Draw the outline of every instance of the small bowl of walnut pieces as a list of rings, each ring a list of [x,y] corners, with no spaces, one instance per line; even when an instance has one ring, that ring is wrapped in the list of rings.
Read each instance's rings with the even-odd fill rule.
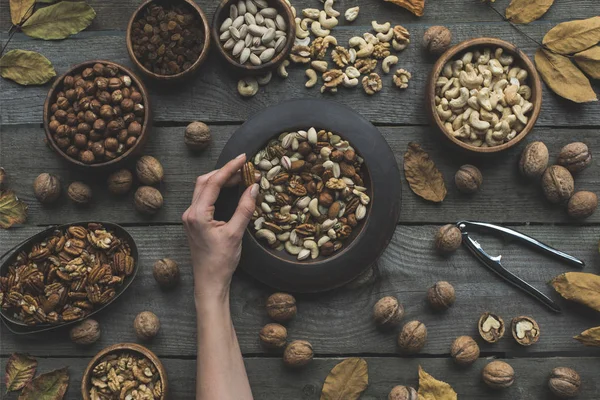
[[[84,373],[81,385],[81,392],[83,400],[127,400],[142,399],[163,400],[167,398],[168,382],[166,370],[157,356],[145,347],[134,343],[121,343],[106,348],[99,352],[89,363]]]
[[[539,76],[531,60],[513,44],[494,38],[477,38],[465,41],[447,50],[438,60],[432,69],[427,89],[427,108],[432,119],[447,139],[464,150],[477,153],[494,153],[509,149],[521,142],[534,126],[540,113],[542,100],[542,88]]]

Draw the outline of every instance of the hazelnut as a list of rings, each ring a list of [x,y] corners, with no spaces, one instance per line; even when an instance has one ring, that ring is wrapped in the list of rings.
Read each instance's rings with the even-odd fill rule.
[[[424,32],[423,41],[423,46],[428,52],[432,54],[437,55],[444,53],[450,46],[452,39],[452,35],[451,31],[447,28],[443,26],[432,26]]]
[[[415,389],[411,387],[398,385],[394,387],[391,391],[388,396],[388,400],[418,400],[418,395]]]
[[[487,313],[482,314],[479,320],[478,328],[480,335],[486,342],[490,343],[494,343],[500,340],[503,336],[505,332],[505,325],[503,320],[497,315],[489,312],[485,312]]]
[[[139,122],[135,121],[133,121],[128,125],[127,129],[127,133],[130,135],[137,137],[141,135],[142,131],[142,126]]]
[[[533,142],[527,145],[523,151],[520,159],[519,166],[520,171],[523,176],[530,179],[536,179],[542,176],[548,165],[549,159],[549,154],[548,149],[544,143],[537,141],[539,142]]]
[[[575,142],[567,145],[562,148],[558,158],[558,164],[568,169],[572,173],[580,172],[585,169],[591,164],[592,156],[586,144],[579,142]]]
[[[169,289],[175,287],[179,283],[180,277],[180,273],[178,265],[175,261],[167,258],[165,258],[157,261],[154,265],[153,270],[153,274],[154,278],[157,282],[162,288]]]
[[[411,321],[405,324],[398,336],[398,344],[402,352],[410,354],[419,352],[425,345],[427,337],[427,330],[424,324],[418,321]]]
[[[451,347],[450,353],[456,363],[463,366],[467,366],[473,364],[478,358],[480,354],[480,350],[478,345],[472,337],[466,336],[459,336],[453,343]]]
[[[313,352],[312,346],[308,341],[300,340],[296,340],[287,345],[284,351],[283,358],[284,364],[289,367],[301,367],[307,365],[313,358],[314,353]]]
[[[92,164],[95,160],[95,156],[93,152],[89,150],[84,150],[86,151],[82,151],[79,156],[81,161],[86,164]]]
[[[7,180],[7,176],[4,168],[0,167],[0,190],[3,190],[5,186]]]
[[[512,321],[512,334],[514,338],[520,345],[527,346],[531,345],[535,343],[539,340],[540,332],[539,326],[535,320],[529,317],[525,316],[515,317]]]
[[[588,217],[592,215],[596,210],[598,206],[598,198],[596,194],[592,192],[586,191],[578,191],[569,199],[567,211],[569,216],[573,218],[579,219],[583,219]]]
[[[87,185],[81,182],[74,182],[69,185],[68,190],[68,195],[70,199],[74,202],[79,205],[83,205],[87,204],[91,201],[92,197],[92,192],[91,188]]]
[[[286,293],[274,293],[266,300],[266,310],[270,318],[278,322],[285,322],[291,320],[296,314],[297,310],[295,298],[291,295]]]
[[[445,281],[441,281],[434,284],[428,291],[427,297],[430,304],[434,309],[440,311],[445,310],[451,307],[454,303],[456,298],[455,295],[455,291],[452,285]]]
[[[386,296],[377,301],[373,308],[373,313],[375,322],[378,326],[387,327],[391,327],[399,325],[400,322],[404,315],[404,308],[394,296]]]
[[[514,383],[515,375],[513,368],[506,362],[496,360],[491,362],[484,367],[482,371],[482,376],[483,380],[490,388],[497,389],[502,389],[510,387]]]
[[[565,399],[571,398],[576,396],[579,394],[581,383],[580,375],[573,369],[565,367],[557,367],[552,370],[548,383],[548,385],[553,394],[560,398]]]
[[[269,323],[262,328],[259,334],[260,341],[267,347],[274,348],[282,348],[286,345],[287,339],[287,329],[283,326],[279,324],[275,323]]]
[[[151,156],[143,156],[137,161],[136,168],[136,173],[139,180],[142,184],[151,186],[159,184],[164,178],[164,173],[163,168],[160,162],[155,158]]]
[[[557,165],[553,165],[546,169],[542,178],[542,189],[548,201],[555,204],[567,202],[574,193],[574,181],[570,172],[564,167]]]
[[[54,175],[47,173],[41,173],[35,180],[33,185],[34,193],[37,199],[42,203],[51,203],[55,201],[59,198],[61,191],[61,184],[59,178]]]
[[[202,150],[206,148],[210,144],[211,140],[211,133],[209,127],[205,124],[201,122],[193,122],[189,124],[185,130],[184,141],[188,148],[195,150]]]
[[[142,213],[151,215],[157,213],[159,209],[163,207],[163,197],[159,190],[153,187],[149,186],[142,186],[137,189],[134,198],[134,203],[137,210]]]
[[[99,339],[101,335],[101,331],[100,324],[96,321],[92,319],[87,319],[72,327],[70,331],[70,337],[71,341],[77,344],[82,345],[90,345],[94,343]]]
[[[460,246],[462,242],[462,234],[460,230],[456,225],[449,224],[440,228],[437,233],[435,237],[435,244],[439,252],[443,254],[448,254],[452,253],[457,250]]]
[[[482,174],[478,168],[472,165],[467,164],[460,167],[460,169],[456,172],[455,177],[455,183],[459,191],[466,194],[472,194],[478,192],[482,184],[483,180]]]
[[[134,329],[138,338],[141,340],[150,340],[155,337],[158,333],[160,328],[160,322],[157,316],[153,313],[149,311],[144,311],[137,315],[134,321]]]
[[[127,193],[131,188],[133,181],[133,176],[131,172],[126,169],[122,169],[110,175],[108,179],[108,188],[111,193],[117,195],[121,195]]]

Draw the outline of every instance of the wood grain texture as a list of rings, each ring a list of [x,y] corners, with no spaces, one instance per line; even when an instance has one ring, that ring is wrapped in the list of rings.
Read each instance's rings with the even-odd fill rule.
[[[413,75],[408,89],[401,91],[394,86],[390,76],[382,76],[385,83],[383,90],[370,98],[360,88],[340,90],[337,95],[321,94],[317,88],[305,89],[304,67],[298,66],[290,70],[290,76],[286,81],[276,77],[253,98],[244,100],[236,91],[237,79],[223,70],[224,64],[213,50],[206,63],[192,80],[178,85],[167,85],[148,81],[155,121],[166,122],[185,122],[199,118],[206,121],[225,122],[240,122],[267,106],[292,98],[319,97],[331,98],[351,107],[373,122],[380,124],[423,125],[429,123],[425,107],[425,87],[434,60],[425,56],[420,46],[420,39],[427,26],[423,24],[405,24],[414,38],[413,43],[399,56],[400,60],[397,67],[409,70]],[[23,48],[40,52],[50,58],[59,74],[65,72],[72,64],[96,58],[103,58],[131,66],[131,62],[127,54],[123,32],[83,32],[75,38],[63,41],[34,41],[21,34],[15,35],[8,49]],[[13,82],[0,80],[2,99],[0,106],[0,124],[42,123],[42,105],[49,86],[23,88]],[[577,105],[560,98],[544,87],[542,111],[537,126],[600,126],[600,107],[593,103]],[[518,46],[531,58],[538,46],[504,22],[483,24],[455,23],[447,25],[454,31],[455,43],[470,38],[484,36],[499,37]],[[345,26],[337,29],[336,36],[340,43],[346,43],[350,37],[371,30],[364,26]],[[520,28],[539,41],[554,24],[545,21]]]
[[[124,223],[180,223],[182,214],[189,205],[196,177],[213,169],[219,155],[226,142],[237,127],[233,125],[212,126],[213,143],[204,153],[193,154],[187,150],[183,141],[184,127],[153,128],[144,152],[156,156],[164,165],[166,177],[161,189],[165,198],[165,207],[153,218],[142,216],[133,208],[133,193],[123,198],[116,198],[106,193],[105,176],[85,175],[72,169],[43,144],[43,129],[30,126],[3,127],[0,133],[0,163],[7,171],[10,185],[30,207],[28,223],[36,225],[57,224],[93,217],[102,220]],[[411,192],[404,178],[400,221],[404,223],[426,223],[455,222],[461,219],[485,220],[491,222],[578,223],[568,217],[563,207],[550,205],[544,198],[539,185],[523,180],[519,175],[517,165],[524,144],[494,157],[478,158],[461,154],[444,145],[441,134],[426,127],[379,127],[392,149],[400,166],[409,141],[420,142],[443,173],[449,193],[444,202],[438,205],[426,202]],[[92,185],[94,193],[93,204],[88,208],[78,208],[64,195],[56,206],[43,206],[33,197],[32,182],[41,172],[52,172],[61,178],[65,189],[72,181],[82,180]],[[525,141],[543,140],[551,151],[551,160],[555,160],[562,146],[572,141],[585,141],[593,149],[598,140],[598,130],[574,129],[535,128]],[[455,172],[464,163],[472,163],[481,169],[484,179],[481,191],[472,197],[458,193],[453,181]],[[600,161],[595,157],[590,167],[575,177],[577,190],[597,191],[600,183]],[[600,211],[585,221],[585,223],[600,223]]]
[[[548,376],[554,367],[563,366],[574,368],[580,373],[582,380],[581,391],[577,400],[596,400],[600,387],[597,378],[599,358],[535,358],[507,360],[515,370],[516,380],[512,387],[502,391],[492,391],[481,382],[480,371],[491,359],[481,359],[468,369],[456,367],[450,359],[420,359],[378,358],[368,357],[369,385],[360,400],[384,400],[393,386],[400,384],[418,387],[418,365],[436,378],[447,382],[452,385],[461,400],[479,400],[483,399],[506,400],[545,400],[554,399],[547,387]],[[254,398],[262,400],[318,400],[324,381],[331,368],[343,359],[337,358],[318,358],[304,369],[296,371],[283,368],[281,360],[276,358],[247,358],[245,361]],[[194,400],[195,360],[170,359],[161,359],[169,376],[169,399],[186,400]],[[82,371],[90,360],[83,358],[70,358],[56,359],[38,358],[39,364],[38,371],[45,372],[69,365],[70,377],[70,384],[65,400],[80,399],[80,382],[82,378]],[[13,400],[18,397],[14,394],[6,396],[6,400]],[[0,362],[3,367],[7,359],[2,356]],[[4,391],[4,381],[1,382],[0,389]]]
[[[493,238],[477,236],[491,255],[503,254],[504,265],[516,274],[555,299],[563,309],[563,314],[555,314],[517,290],[506,284],[480,264],[463,248],[449,258],[438,257],[433,249],[433,238],[436,226],[399,226],[390,245],[378,262],[376,274],[364,284],[340,289],[323,294],[298,296],[298,315],[289,325],[290,339],[310,339],[316,355],[355,354],[397,354],[396,331],[379,331],[372,321],[372,307],[379,298],[388,295],[397,296],[406,309],[405,323],[416,318],[428,326],[429,334],[423,354],[439,356],[448,355],[451,342],[459,335],[477,335],[477,320],[484,311],[497,312],[508,324],[514,316],[530,315],[540,324],[541,340],[529,349],[518,346],[509,335],[495,345],[481,344],[484,354],[502,354],[513,357],[549,354],[600,355],[600,349],[585,348],[572,337],[589,328],[600,325],[600,314],[560,299],[547,283],[554,276],[572,269],[559,262],[516,245],[505,245]],[[161,332],[152,344],[152,349],[158,356],[193,357],[196,348],[192,274],[186,238],[182,226],[128,227],[140,250],[140,268],[136,280],[122,296],[97,317],[104,332],[99,342],[88,348],[78,347],[71,343],[65,330],[41,335],[20,337],[10,334],[3,327],[0,355],[25,350],[34,354],[49,356],[68,355],[89,356],[116,341],[134,341],[133,320],[140,311],[151,310],[161,318]],[[236,275],[232,286],[231,309],[243,353],[249,355],[266,353],[258,341],[258,331],[269,321],[264,309],[264,302],[273,291],[241,272]],[[597,250],[600,227],[522,226],[519,230],[586,261],[587,272],[600,273],[600,256]],[[162,292],[152,277],[152,264],[163,256],[179,261],[182,277],[182,285],[173,291]],[[447,280],[453,284],[457,293],[457,303],[445,313],[433,313],[426,301],[426,290],[438,280]],[[34,226],[0,232],[1,253],[38,231]]]

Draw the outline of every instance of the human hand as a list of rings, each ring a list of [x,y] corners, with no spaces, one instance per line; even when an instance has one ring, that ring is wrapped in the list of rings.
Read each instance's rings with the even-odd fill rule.
[[[215,204],[222,187],[238,185],[241,180],[240,170],[246,160],[246,156],[242,154],[218,170],[213,171],[197,178],[192,203],[182,216],[190,248],[195,282],[195,293],[197,297],[216,296],[222,297],[228,294],[231,278],[239,262],[241,254],[241,244],[245,229],[252,216],[255,209],[255,200],[259,190],[257,183],[247,188],[240,199],[237,209],[229,222],[214,220]]]

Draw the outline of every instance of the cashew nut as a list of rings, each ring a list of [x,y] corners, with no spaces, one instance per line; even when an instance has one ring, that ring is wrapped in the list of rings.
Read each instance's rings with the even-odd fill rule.
[[[479,56],[478,60],[476,61],[480,64],[486,64],[490,61],[491,57],[491,51],[489,48],[485,48],[483,54]]]
[[[373,20],[371,23],[372,27],[375,32],[382,33],[388,33],[391,27],[390,21],[382,24],[377,23],[377,21]]]
[[[468,125],[463,125],[458,129],[453,131],[452,134],[454,137],[466,139],[470,138],[471,134],[471,127]]]
[[[483,81],[483,77],[477,74],[477,73],[471,64],[467,64],[464,71],[460,71],[459,76],[459,81],[461,85],[470,89],[475,89],[482,85]]]
[[[459,90],[459,97],[450,101],[449,102],[449,106],[453,109],[458,109],[462,108],[466,106],[469,99],[469,93],[468,89],[464,87],[460,87]]]
[[[366,43],[368,44],[364,47],[361,47],[357,52],[356,54],[358,58],[364,58],[368,57],[373,53],[374,49],[374,48],[373,44],[369,43]]]
[[[473,58],[473,52],[468,52],[463,55],[462,59],[461,59],[464,65],[469,64],[472,62]]]
[[[503,141],[502,139],[498,140],[494,138],[494,131],[490,129],[486,132],[485,138],[485,142],[488,146],[492,147],[500,145],[504,142]]]
[[[337,17],[341,14],[339,12],[334,9],[333,8],[334,0],[326,0],[324,4],[324,10],[328,16],[333,17]]]
[[[299,17],[295,19],[296,29],[296,37],[299,39],[303,39],[307,38],[310,34],[311,33],[307,30],[302,28],[302,21]]]
[[[367,46],[367,44],[366,40],[361,37],[357,36],[350,38],[349,42],[349,46],[352,47],[357,47],[361,48]]]
[[[266,240],[269,245],[270,245],[274,244],[277,240],[275,233],[267,229],[260,229],[255,233],[255,237],[258,239]]]
[[[453,65],[449,62],[450,63],[446,63],[443,68],[442,73],[443,76],[449,79],[453,77]]]
[[[316,71],[312,69],[307,69],[306,72],[306,76],[309,78],[305,85],[306,88],[311,88],[315,86],[318,80],[318,77]]]
[[[451,69],[452,67],[452,76],[458,78],[464,66],[462,60],[455,60],[452,64]]]
[[[320,10],[315,8],[306,8],[302,10],[302,14],[305,18],[309,18],[315,20],[317,20],[318,19],[320,14]]]
[[[266,85],[271,81],[272,77],[272,72],[268,72],[264,75],[260,76],[259,75],[256,79],[259,85],[263,86]]]
[[[490,92],[489,88],[482,88],[478,93],[476,96],[479,104],[484,110],[491,112],[493,109],[490,99]]]
[[[504,98],[507,104],[507,105],[512,106],[520,103],[521,96],[518,93],[519,86],[515,85],[509,85],[504,91]]]
[[[325,37],[327,36],[332,32],[328,29],[323,29],[321,26],[320,22],[316,21],[314,21],[311,25],[311,30],[314,35],[318,37]]]
[[[308,35],[307,37],[302,39],[296,38],[295,37],[294,45],[309,46],[311,42],[311,39]]]
[[[489,68],[482,71],[481,71],[483,78],[483,86],[488,88],[491,86],[493,79],[492,71]]]
[[[445,87],[442,88],[443,96],[449,100],[457,98],[460,94],[460,85],[457,79],[456,78],[452,78]]]
[[[312,61],[311,64],[312,68],[317,71],[323,73],[327,71],[328,69],[328,63],[327,61],[315,60],[316,61]]]
[[[531,102],[527,101],[523,101],[523,105],[522,103],[521,106],[522,110],[521,110],[524,115],[533,109],[533,105]]]
[[[350,63],[354,64],[357,58],[357,52],[354,48],[350,48],[348,51],[350,57],[349,58]]]
[[[514,60],[512,56],[507,54],[503,54],[503,48],[500,47],[496,49],[495,53],[495,57],[502,65],[507,66],[513,64]]]
[[[496,140],[502,140],[506,139],[511,131],[510,124],[505,120],[497,123],[494,127],[494,131],[492,135]]]
[[[391,55],[387,57],[382,61],[382,69],[385,74],[386,72],[386,74],[390,72],[390,67],[398,63],[398,57],[393,55]]]
[[[447,120],[453,115],[452,111],[448,109],[448,100],[444,98],[442,98],[441,102],[436,108],[438,115],[442,121],[446,121]]]
[[[294,245],[291,241],[292,240],[289,240],[285,242],[284,247],[287,252],[292,255],[298,255],[303,249],[302,247]],[[296,231],[292,231],[293,234]]]
[[[251,97],[257,94],[259,87],[259,85],[256,79],[251,77],[248,77],[240,80],[239,81],[237,86],[239,94],[245,97]]]
[[[345,13],[345,17],[348,22],[353,22],[358,16],[360,9],[360,8],[361,7],[357,6],[355,7],[354,7],[347,9]]]
[[[493,91],[499,91],[497,90],[503,91],[507,87],[509,82],[505,79],[502,79],[498,81],[492,86]]]
[[[318,198],[314,197],[310,202],[308,206],[310,214],[315,218],[320,217],[321,214],[318,209]]]
[[[357,86],[359,82],[357,78],[351,78],[345,73],[344,72],[342,83],[344,87],[348,87],[349,88]]]
[[[329,36],[324,37],[323,41],[323,45],[325,46],[334,45],[332,46],[337,46],[338,44],[337,38],[333,37],[335,36],[327,35]]]
[[[471,95],[467,101],[467,105],[472,109],[478,111],[480,111],[481,108],[477,99],[476,95]]]
[[[403,42],[399,42],[394,38],[392,41],[392,47],[397,51],[401,51],[405,49],[408,45],[410,42],[410,40],[407,40]]]
[[[345,73],[350,79],[359,78],[361,74],[360,75],[360,71],[358,71],[358,69],[352,66],[348,66],[345,71]]]
[[[526,125],[528,122],[528,117],[525,116],[520,105],[516,104],[512,106],[512,110],[518,121],[519,121],[524,125]]]
[[[371,44],[375,45],[379,43],[379,39],[376,36],[369,32],[367,32],[363,34],[363,37],[367,43],[371,43]]]
[[[531,88],[527,85],[521,85],[519,88],[518,93],[526,100],[530,100],[531,98],[532,93]]]
[[[315,241],[311,240],[305,240],[303,244],[304,248],[310,250],[310,255],[312,259],[316,259],[319,255],[319,249],[318,245]]]
[[[283,78],[287,78],[289,75],[286,69],[286,67],[290,65],[290,61],[288,60],[284,60],[279,66],[277,70],[279,76]]]
[[[502,64],[496,59],[493,59],[489,60],[488,64],[492,73],[492,75],[497,76],[501,76],[504,72]]]
[[[469,120],[469,124],[475,129],[479,131],[487,131],[490,127],[490,123],[486,121],[481,121],[479,118],[480,115],[478,111],[473,111],[470,116]]]
[[[334,28],[338,25],[338,21],[337,18],[333,17],[328,17],[325,11],[321,11],[318,18],[319,22],[323,28],[330,29]]]
[[[391,29],[386,33],[385,34],[380,32],[376,34],[377,39],[381,42],[387,42],[391,41],[394,35],[394,31]]]

